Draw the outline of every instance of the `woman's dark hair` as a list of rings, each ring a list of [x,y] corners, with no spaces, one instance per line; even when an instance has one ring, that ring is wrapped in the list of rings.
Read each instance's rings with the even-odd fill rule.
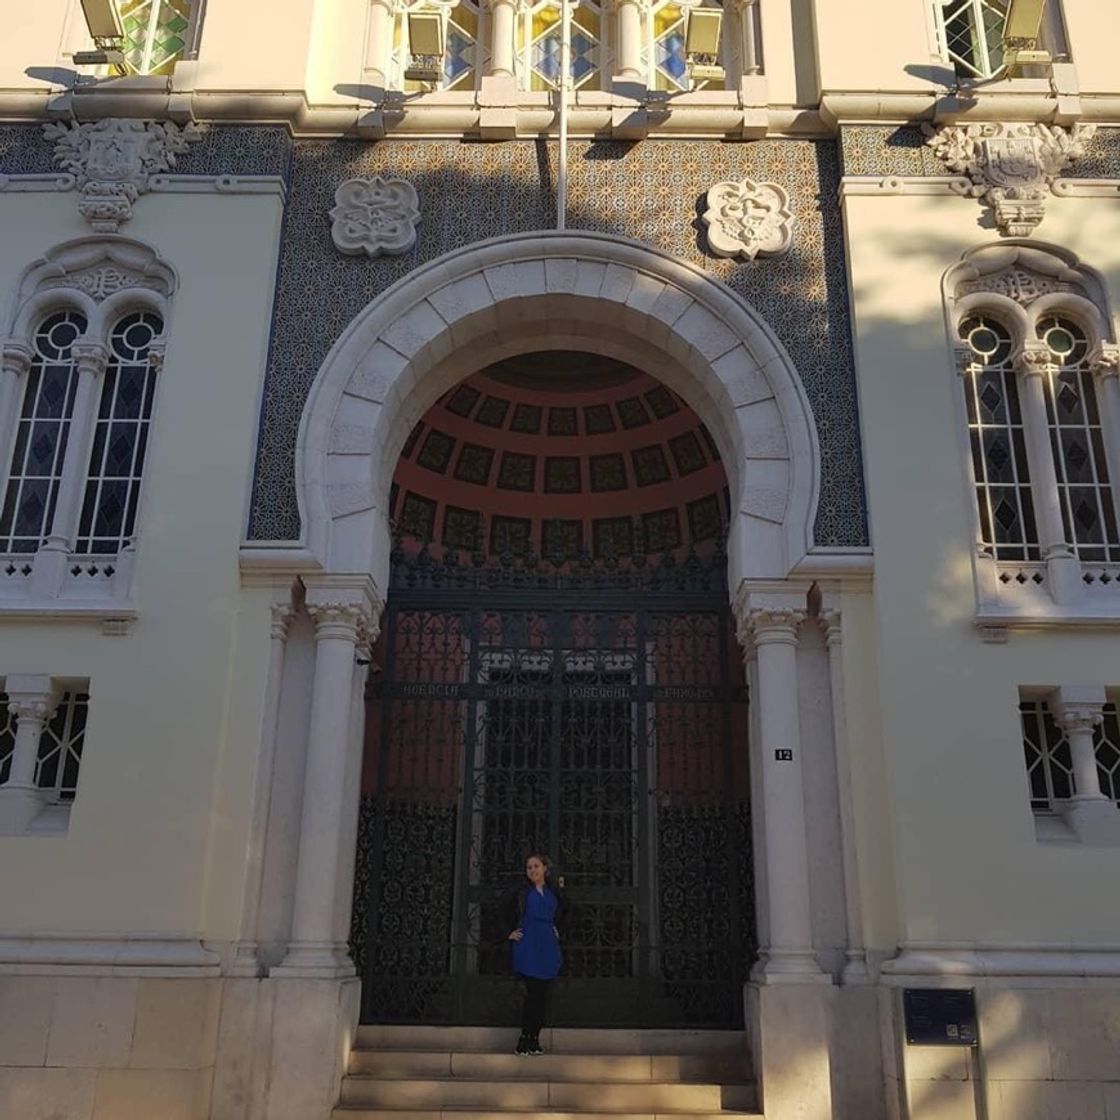
[[[552,864],[550,858],[546,855],[542,853],[533,851],[527,854],[523,863],[527,864],[530,859],[536,859],[541,862],[545,869],[546,875],[551,869]]]

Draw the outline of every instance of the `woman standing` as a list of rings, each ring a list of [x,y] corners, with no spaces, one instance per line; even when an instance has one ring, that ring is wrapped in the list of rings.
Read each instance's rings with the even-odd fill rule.
[[[566,903],[562,891],[548,883],[550,860],[545,856],[535,852],[527,857],[525,868],[526,879],[510,900],[508,918],[513,927],[507,938],[513,942],[513,970],[525,982],[526,992],[523,1006],[521,1034],[515,1052],[520,1055],[534,1055],[544,1053],[538,1039],[546,1018],[552,983],[560,970],[562,959],[559,944],[559,931],[566,915]]]

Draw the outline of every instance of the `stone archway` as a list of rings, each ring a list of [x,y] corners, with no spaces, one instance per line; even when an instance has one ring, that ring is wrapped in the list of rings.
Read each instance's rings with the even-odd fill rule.
[[[783,579],[810,549],[818,486],[818,449],[810,406],[789,356],[765,323],[734,293],[693,265],[626,240],[599,234],[541,233],[479,244],[450,254],[414,272],[377,299],[349,327],[326,358],[308,398],[296,450],[297,489],[306,544],[327,573],[372,573],[375,586],[383,586],[388,556],[387,497],[398,454],[415,422],[442,393],[481,365],[531,349],[584,349],[652,368],[697,411],[719,446],[727,467],[733,513],[729,537],[729,573],[732,592],[745,579]]]

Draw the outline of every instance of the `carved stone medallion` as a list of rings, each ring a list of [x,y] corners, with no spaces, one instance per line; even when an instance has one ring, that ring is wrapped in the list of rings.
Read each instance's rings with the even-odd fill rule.
[[[332,221],[332,239],[339,251],[349,255],[400,255],[411,249],[417,238],[417,227],[421,218],[417,193],[412,184],[402,178],[375,176],[367,179],[357,178],[346,181],[336,190],[334,206],[329,215]]]
[[[714,254],[724,257],[744,256],[752,260],[757,256],[776,256],[786,253],[792,245],[795,218],[790,206],[789,196],[783,188],[773,183],[758,183],[746,179],[716,183],[707,193],[707,209],[702,218],[707,230],[708,246]]]

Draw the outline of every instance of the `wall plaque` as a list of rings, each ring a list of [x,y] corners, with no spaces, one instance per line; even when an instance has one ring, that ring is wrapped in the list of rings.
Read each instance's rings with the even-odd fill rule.
[[[976,1046],[978,1042],[974,989],[922,989],[906,988],[903,992],[904,1017],[907,1043],[913,1045],[941,1045]]]

